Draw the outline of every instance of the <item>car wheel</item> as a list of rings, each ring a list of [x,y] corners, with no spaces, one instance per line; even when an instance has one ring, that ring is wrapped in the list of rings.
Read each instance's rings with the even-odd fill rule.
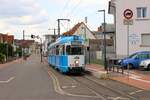
[[[133,68],[133,65],[132,64],[128,64],[127,66],[127,70],[128,68],[131,69]]]
[[[150,71],[150,63],[147,68],[148,71]]]

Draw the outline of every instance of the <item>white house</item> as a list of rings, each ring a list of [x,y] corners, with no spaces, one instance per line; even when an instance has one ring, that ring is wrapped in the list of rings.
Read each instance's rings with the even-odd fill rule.
[[[135,52],[142,51],[150,51],[150,0],[111,0],[109,4],[109,13],[114,14],[115,23],[116,27],[116,54],[119,56],[125,56],[129,54],[131,54]],[[127,25],[125,25],[124,20],[124,12],[127,8],[128,9],[132,10],[133,14],[132,21],[133,19],[133,23],[131,20],[131,24],[133,25],[129,25],[129,32],[128,31]],[[127,34],[129,33],[129,35]]]
[[[65,35],[78,35],[84,37],[82,38],[89,40],[87,39],[96,39],[96,38],[87,26],[82,22],[81,22],[77,24],[72,28],[72,29],[62,34]],[[88,47],[89,43],[87,40],[86,44]]]

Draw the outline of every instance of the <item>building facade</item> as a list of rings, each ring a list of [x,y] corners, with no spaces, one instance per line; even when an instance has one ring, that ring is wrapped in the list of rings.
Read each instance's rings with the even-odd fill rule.
[[[4,34],[0,33],[0,43],[7,43],[7,42],[12,45],[13,45],[14,41],[14,35],[12,35]]]
[[[85,45],[88,46],[89,46],[89,41],[88,40],[92,39],[96,39],[95,35],[94,37],[92,30],[91,32],[90,30],[87,26],[87,24],[86,26],[84,22],[79,22],[81,23],[76,24],[73,28],[68,31],[62,34],[65,35],[77,35],[82,37],[85,41]]]
[[[116,54],[119,56],[126,56],[133,53],[140,51],[150,51],[150,27],[149,29],[150,23],[150,0],[111,0],[109,4],[109,13],[114,14],[115,23],[116,27]],[[129,30],[127,25],[125,25],[124,16],[124,12],[127,8],[128,9],[132,10],[133,14],[131,25],[129,25]]]
[[[36,48],[36,45],[34,43],[36,42],[33,40],[21,40],[15,39],[14,42],[14,48],[16,51],[16,48],[22,48],[22,51],[26,54],[33,54],[31,53],[35,52]]]
[[[49,34],[45,34],[47,35],[44,35],[45,39],[43,43],[42,49],[43,47],[43,52],[44,56],[47,56],[48,52],[48,45],[55,41],[56,37],[56,35]]]

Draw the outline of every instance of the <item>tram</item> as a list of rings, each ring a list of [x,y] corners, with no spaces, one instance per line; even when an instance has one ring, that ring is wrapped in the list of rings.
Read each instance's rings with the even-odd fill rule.
[[[72,35],[70,36],[62,36],[56,40],[57,41],[53,43],[48,46],[48,61],[49,65],[54,67],[54,68],[59,70],[62,73],[66,73],[70,72],[77,73],[82,73],[80,72],[84,71],[85,65],[84,46],[84,41],[80,36]]]

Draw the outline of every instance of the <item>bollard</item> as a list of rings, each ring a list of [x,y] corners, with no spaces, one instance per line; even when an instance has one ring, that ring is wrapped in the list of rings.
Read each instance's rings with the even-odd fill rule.
[[[124,74],[124,69],[121,65],[122,70],[122,74]]]
[[[117,65],[117,73],[119,73],[119,67]]]

